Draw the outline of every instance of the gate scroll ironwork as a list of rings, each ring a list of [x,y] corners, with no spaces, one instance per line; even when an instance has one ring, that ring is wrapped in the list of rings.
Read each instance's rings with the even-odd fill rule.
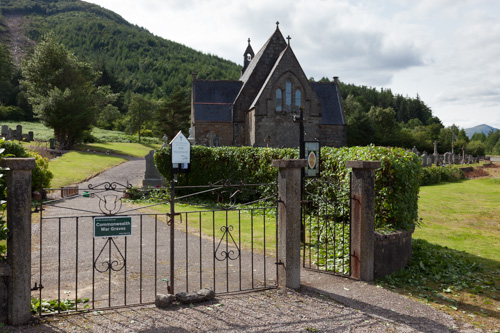
[[[305,180],[302,205],[302,220],[304,233],[302,246],[303,258],[303,267],[323,272],[346,276],[350,276],[351,268],[350,245],[351,234],[350,213],[350,181],[343,183],[333,180],[321,178],[309,178]]]

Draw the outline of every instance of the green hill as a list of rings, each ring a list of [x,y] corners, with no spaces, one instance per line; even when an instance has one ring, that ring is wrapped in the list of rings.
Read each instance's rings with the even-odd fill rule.
[[[106,74],[108,80],[105,84],[115,83],[126,95],[132,92],[156,99],[169,95],[177,87],[189,87],[192,73],[197,72],[200,79],[237,79],[242,71],[240,66],[216,56],[202,53],[184,45],[164,39],[154,35],[145,29],[131,24],[115,13],[96,5],[77,0],[1,0],[0,11],[2,15],[0,26],[0,41],[8,45],[14,55],[18,52],[21,58],[47,31],[53,31],[61,43],[83,60],[93,63]],[[15,45],[21,40],[26,41],[21,45]]]

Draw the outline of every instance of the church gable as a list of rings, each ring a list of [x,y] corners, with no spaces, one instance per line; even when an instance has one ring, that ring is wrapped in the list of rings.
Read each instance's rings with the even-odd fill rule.
[[[324,146],[344,146],[346,142],[346,126],[337,79],[332,83],[310,83],[290,45],[290,36],[287,43],[277,26],[275,31],[255,56],[249,42],[244,54],[242,75],[239,81],[202,81],[194,79],[192,87],[192,123],[194,136],[197,144],[216,145],[287,147],[299,147],[299,123],[294,121],[294,116],[302,110],[305,140],[310,141],[320,140]]]
[[[304,116],[319,116],[321,113],[321,108],[317,97],[291,48],[288,46],[281,54],[253,103],[251,108],[255,108],[256,115],[266,115],[269,117],[292,112],[298,112],[301,105],[304,110]]]

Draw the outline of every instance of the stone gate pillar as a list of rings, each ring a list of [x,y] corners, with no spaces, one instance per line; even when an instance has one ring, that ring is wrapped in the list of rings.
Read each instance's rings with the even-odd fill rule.
[[[375,213],[375,193],[374,189],[375,173],[375,169],[382,167],[380,161],[347,161],[346,168],[352,168],[351,197],[351,277],[365,281],[373,281],[374,277],[374,236],[375,222],[374,217]]]
[[[278,182],[279,191],[278,218],[278,284],[285,287],[295,289],[300,288],[300,255],[301,233],[301,188],[300,184],[301,176],[301,171],[307,164],[307,160],[272,160],[272,167],[279,167]]]
[[[20,325],[28,323],[31,317],[31,183],[32,171],[35,167],[35,159],[31,158],[8,158],[1,161],[1,166],[10,169],[6,172],[7,188],[7,226],[9,230],[9,236],[7,242],[7,262],[11,270],[11,276],[8,280],[8,311],[7,313],[8,323],[12,325]]]

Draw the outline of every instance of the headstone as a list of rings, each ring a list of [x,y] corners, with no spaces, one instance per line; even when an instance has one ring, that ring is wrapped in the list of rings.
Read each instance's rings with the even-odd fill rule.
[[[433,155],[438,155],[437,146],[437,141],[434,141],[433,145],[434,143],[434,151]]]
[[[17,125],[16,130],[16,138],[18,141],[22,141],[23,138],[22,133],[22,127],[21,125]]]
[[[422,161],[422,165],[423,167],[427,167],[428,159],[428,157],[426,153],[424,152],[422,156],[421,157]]]
[[[3,137],[7,137],[8,131],[8,126],[6,125],[2,125],[1,128],[1,136]]]
[[[33,131],[29,131],[28,134],[28,138],[29,142],[35,141],[34,140],[34,133]]]
[[[412,153],[417,154],[418,154],[418,149],[414,146],[412,149]]]
[[[448,152],[444,154],[444,162],[447,166],[447,164],[451,164],[452,163],[451,158],[451,153]]]
[[[145,157],[146,168],[145,172],[145,176],[143,182],[143,187],[149,187],[166,186],[167,184],[165,180],[158,171],[154,162],[154,150],[151,150]]]
[[[7,140],[13,140],[14,138],[13,130],[10,128],[8,128],[7,135]]]
[[[162,148],[168,147],[169,143],[168,145],[168,137],[165,133],[164,136],[162,138],[163,143]]]

